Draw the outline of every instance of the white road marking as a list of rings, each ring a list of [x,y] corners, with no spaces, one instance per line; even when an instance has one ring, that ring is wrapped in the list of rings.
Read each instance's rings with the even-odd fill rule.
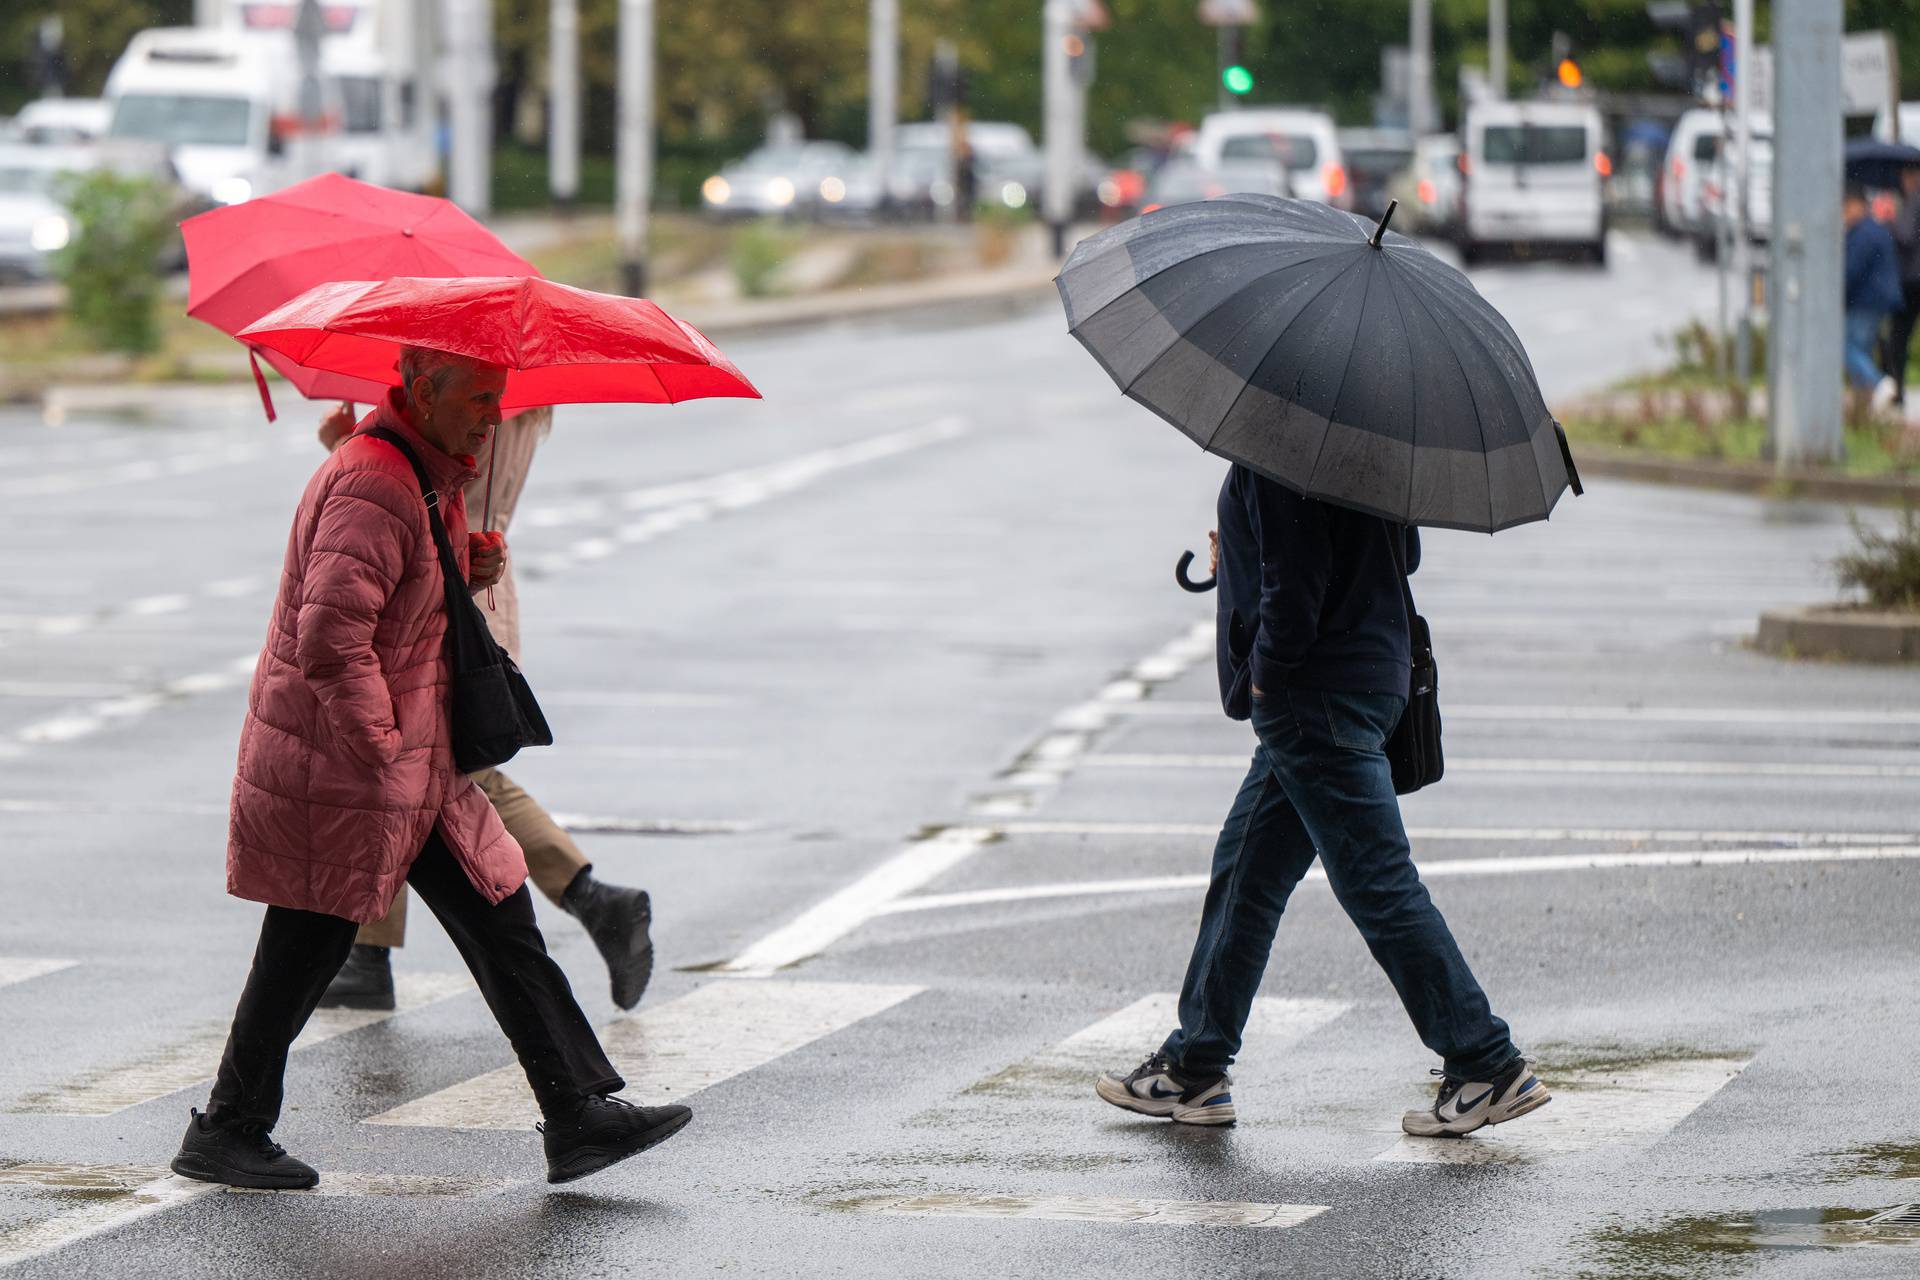
[[[136,719],[169,702],[244,685],[251,680],[258,658],[257,652],[236,659],[215,670],[178,677],[154,689],[100,700],[82,709],[33,722],[11,733],[12,746],[24,747],[65,743],[88,737],[110,726]]]
[[[1407,827],[1409,838],[1424,842],[1454,841],[1550,843],[1727,843],[1760,845],[1897,844],[1914,840],[1920,833],[1833,832],[1628,828],[1425,827]],[[1218,834],[1220,824],[1025,820],[995,824],[994,833],[1007,837],[1053,835],[1071,836],[1212,838]]]
[[[1662,776],[1698,776],[1818,778],[1920,778],[1920,765],[1875,763],[1849,764],[1822,762],[1791,763],[1787,762],[1674,760],[1661,761],[1528,758],[1499,758],[1449,757],[1446,762],[1448,773]],[[1111,753],[1085,755],[1080,762],[1083,767],[1115,769],[1248,769],[1250,755]]]
[[[73,1116],[113,1114],[212,1079],[228,1034],[226,1023],[204,1026],[199,1031],[130,1065],[82,1075],[69,1084],[25,1095],[7,1110],[14,1112]],[[295,1051],[474,989],[466,973],[401,973],[396,975],[396,1011],[318,1009],[292,1047]]]
[[[71,682],[16,680],[0,680],[0,698],[55,698],[62,699],[119,697],[131,692],[131,685],[94,682]]]
[[[705,985],[684,996],[610,1023],[599,1031],[602,1043],[628,1084],[622,1096],[640,1105],[656,1105],[684,1098],[765,1064],[905,1001],[924,988],[906,985],[723,980]],[[370,1118],[365,1123],[464,1129],[528,1129],[539,1115],[520,1066],[515,1065],[480,1075]]]
[[[75,966],[78,961],[63,959],[12,957],[0,956],[0,987],[21,983]]]
[[[1662,1061],[1605,1068],[1540,1073],[1553,1095],[1547,1105],[1508,1124],[1485,1128],[1464,1139],[1424,1139],[1402,1136],[1392,1147],[1374,1157],[1376,1161],[1463,1164],[1517,1162],[1560,1156],[1606,1147],[1640,1147],[1652,1144],[1688,1117],[1742,1071],[1750,1060],[1739,1058],[1708,1058]]]
[[[1692,724],[1747,724],[1920,725],[1920,710],[1882,709],[1863,710],[1834,707],[1652,707],[1636,705],[1517,704],[1449,704],[1443,709],[1447,721],[1538,722],[1629,722]],[[1116,709],[1116,714],[1143,717],[1222,718],[1221,706],[1215,701],[1155,699]]]
[[[1657,851],[1453,859],[1423,859],[1415,861],[1422,879],[1456,876],[1531,874],[1568,871],[1740,866],[1920,859],[1920,844],[1889,846],[1849,846],[1793,849],[1763,848],[1721,850]],[[1043,899],[1185,891],[1207,888],[1210,879],[1205,873],[1092,881],[1059,882],[904,897],[878,908],[876,916]],[[1306,873],[1305,882],[1325,881],[1325,871],[1317,864]]]
[[[542,705],[618,708],[658,708],[721,709],[740,705],[741,698],[728,695],[665,691],[615,690],[560,690],[551,692],[544,691],[539,695]]]
[[[687,761],[709,763],[724,763],[743,759],[746,753],[737,748],[658,745],[561,744],[555,746],[536,748],[542,758],[591,758],[613,760],[663,761]]]
[[[552,817],[562,828],[575,833],[677,836],[694,836],[736,834],[755,830],[754,823],[732,820],[669,819],[648,819],[556,813]]]
[[[950,828],[908,845],[905,849],[719,966],[720,972],[763,977],[819,953],[896,900],[936,878],[973,854],[990,835],[982,828]]]
[[[101,1198],[81,1200],[76,1206],[39,1221],[32,1221],[0,1231],[0,1268],[51,1252],[95,1234],[114,1229],[215,1192],[216,1186],[167,1173],[114,1195],[111,1182],[104,1194],[98,1186],[73,1188]]]
[[[1218,1201],[1187,1201],[1109,1196],[1045,1195],[1005,1195],[974,1193],[938,1193],[913,1196],[886,1194],[856,1197],[832,1202],[832,1206],[854,1212],[896,1215],[1046,1220],[1141,1225],[1285,1228],[1299,1225],[1327,1211],[1327,1206]]]

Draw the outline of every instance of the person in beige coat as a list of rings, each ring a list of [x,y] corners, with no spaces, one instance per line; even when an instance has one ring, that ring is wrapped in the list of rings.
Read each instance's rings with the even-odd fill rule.
[[[581,922],[608,965],[613,1002],[624,1011],[637,1005],[651,977],[653,953],[650,935],[650,898],[646,891],[607,884],[595,878],[588,857],[535,799],[497,768],[472,775],[524,852],[531,880],[548,899]],[[466,486],[467,511],[476,515],[492,512],[486,528],[505,533],[523,489],[535,452],[551,428],[552,408],[537,408],[504,420],[487,455],[479,459],[479,475]],[[390,949],[404,945],[408,895],[404,886],[385,917],[360,929],[348,958],[320,1001],[321,1006],[391,1010],[395,1005]],[[511,558],[502,579],[481,602],[491,633],[518,663],[520,659],[519,608]],[[330,451],[356,429],[351,406],[343,404],[323,419],[318,432],[321,443]]]

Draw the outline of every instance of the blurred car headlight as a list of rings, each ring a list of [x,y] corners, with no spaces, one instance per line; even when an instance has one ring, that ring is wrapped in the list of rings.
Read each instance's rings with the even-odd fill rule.
[[[1111,178],[1102,181],[1097,188],[1097,195],[1101,204],[1108,207],[1116,207],[1122,203],[1123,198],[1119,183]]]
[[[214,183],[211,190],[212,199],[223,205],[237,205],[250,199],[253,193],[252,183],[244,177],[228,177]]]
[[[701,188],[703,198],[710,204],[723,205],[729,201],[732,193],[730,183],[720,175],[713,175],[704,181]]]
[[[768,201],[775,206],[783,208],[792,204],[797,194],[794,183],[787,177],[777,177],[766,182],[765,193]]]
[[[951,205],[955,198],[955,189],[952,183],[944,179],[934,181],[929,190],[929,194],[935,204],[943,208]]]
[[[71,229],[68,220],[61,215],[46,215],[36,220],[30,230],[30,245],[36,252],[51,253],[65,248],[70,243]]]
[[[1028,194],[1024,185],[1016,181],[1008,181],[1003,184],[1000,190],[1000,197],[1002,202],[1007,208],[1014,209],[1022,208],[1026,205]]]
[[[829,203],[839,203],[844,199],[847,193],[846,182],[837,176],[829,176],[821,181],[819,185],[819,191],[822,198]]]

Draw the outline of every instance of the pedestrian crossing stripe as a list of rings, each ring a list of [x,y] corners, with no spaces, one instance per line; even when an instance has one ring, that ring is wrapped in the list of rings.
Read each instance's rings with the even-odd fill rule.
[[[1536,1072],[1553,1092],[1549,1104],[1508,1125],[1485,1127],[1466,1139],[1424,1139],[1405,1136],[1373,1159],[1388,1162],[1451,1164],[1525,1163],[1603,1148],[1648,1146],[1664,1136],[1739,1075],[1751,1061],[1743,1057],[1709,1056],[1556,1070],[1546,1067]]]
[[[79,962],[65,959],[14,957],[0,956],[0,987],[28,981],[75,966]]]
[[[25,1095],[7,1110],[14,1112],[71,1116],[110,1115],[213,1079],[230,1028],[226,1023],[213,1023],[133,1063],[79,1076],[70,1083]],[[396,974],[396,1010],[384,1011],[333,1008],[317,1010],[291,1048],[296,1051],[473,989],[472,979],[465,973],[427,973]]]
[[[1329,1206],[1217,1201],[1188,1201],[1108,1196],[943,1193],[912,1196],[882,1194],[831,1201],[831,1207],[857,1212],[918,1216],[947,1216],[1008,1219],[1026,1219],[1164,1226],[1222,1226],[1284,1228],[1298,1225],[1328,1211]]]
[[[599,1033],[604,1048],[628,1084],[621,1096],[637,1105],[655,1105],[680,1100],[772,1061],[903,1002],[923,990],[920,986],[727,979],[698,988],[679,998],[607,1024]],[[475,1077],[369,1118],[369,1124],[451,1128],[524,1130],[540,1117],[519,1065],[512,1065]]]

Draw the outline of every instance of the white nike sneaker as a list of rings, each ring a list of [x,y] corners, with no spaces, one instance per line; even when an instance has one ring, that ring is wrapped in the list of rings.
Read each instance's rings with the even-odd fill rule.
[[[1191,1080],[1176,1073],[1163,1054],[1155,1052],[1129,1074],[1104,1073],[1095,1080],[1096,1095],[1111,1104],[1144,1115],[1171,1119],[1178,1123],[1209,1126],[1231,1125],[1237,1119],[1231,1091],[1231,1077],[1225,1074]]]
[[[1401,1125],[1408,1135],[1423,1137],[1459,1137],[1489,1125],[1497,1125],[1529,1113],[1550,1101],[1550,1091],[1537,1079],[1526,1059],[1518,1059],[1512,1066],[1500,1072],[1492,1082],[1462,1081],[1443,1076],[1434,1107],[1406,1112]]]

